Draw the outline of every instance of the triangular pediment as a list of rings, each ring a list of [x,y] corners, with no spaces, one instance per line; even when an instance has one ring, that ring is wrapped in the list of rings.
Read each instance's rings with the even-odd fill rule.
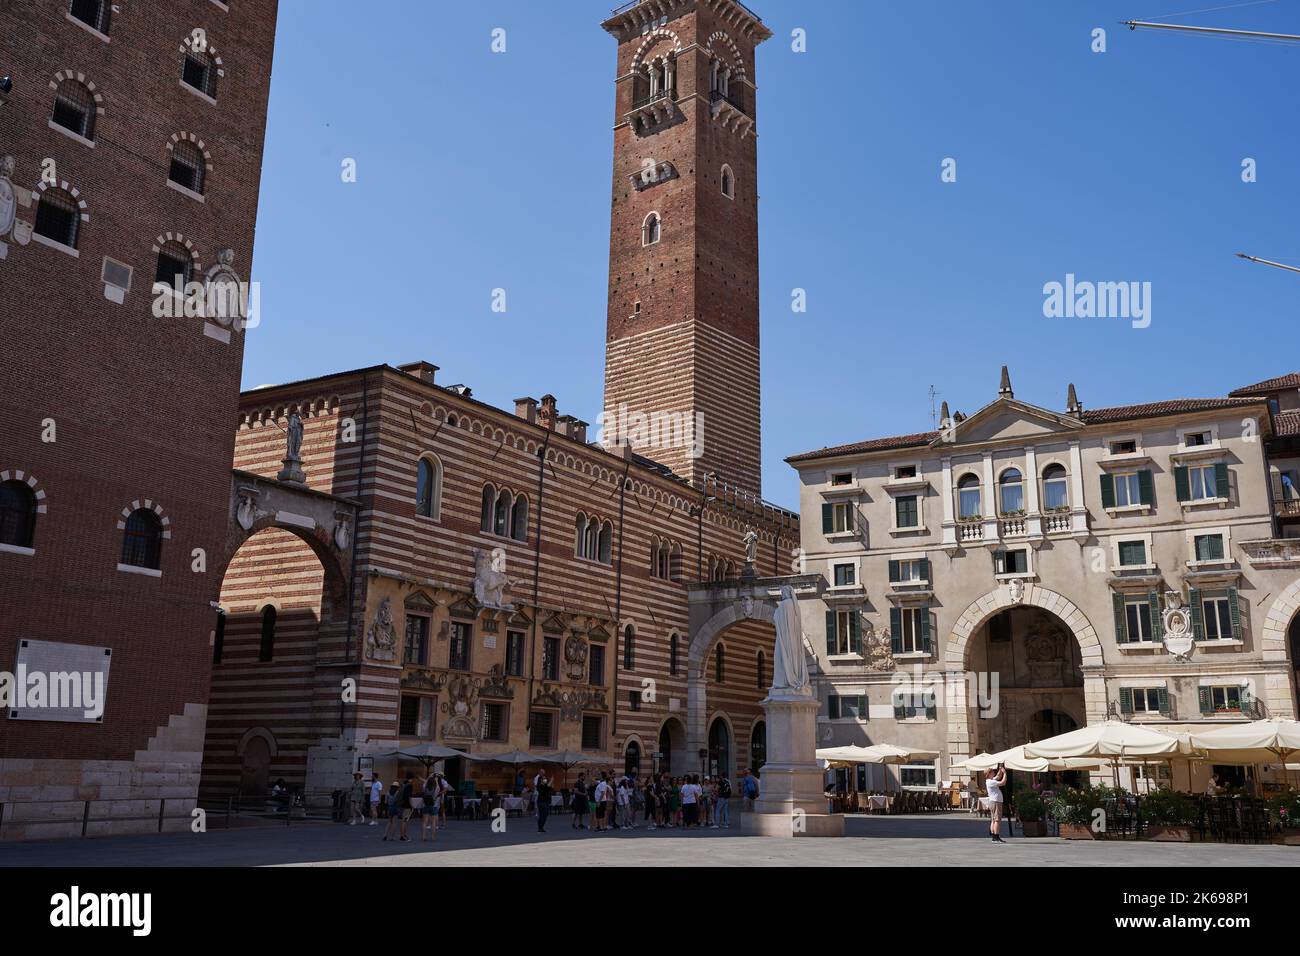
[[[1065,434],[1084,428],[1084,423],[1073,416],[1032,405],[1012,398],[1000,398],[971,416],[940,432],[932,444],[936,446],[992,442],[1021,439],[1034,440],[1056,433]]]

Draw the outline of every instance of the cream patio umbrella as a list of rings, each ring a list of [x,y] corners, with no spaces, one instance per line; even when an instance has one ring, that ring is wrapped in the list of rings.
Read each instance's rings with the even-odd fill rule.
[[[960,768],[981,772],[992,769],[1001,763],[1009,770],[1034,773],[1069,770],[1091,770],[1100,766],[1101,761],[1097,758],[1079,757],[1057,758],[1053,759],[1028,757],[1025,753],[1025,746],[1019,746],[994,754],[982,753],[965,761],[952,764],[953,768]]]
[[[1059,759],[1064,758],[1102,758],[1108,761],[1123,759],[1176,756],[1183,753],[1184,748],[1178,737],[1145,727],[1111,719],[1023,746],[1024,756],[1031,758]]]
[[[1189,734],[1191,746],[1206,753],[1206,758],[1227,764],[1245,764],[1278,763],[1283,765],[1284,773],[1295,766],[1287,762],[1300,751],[1300,721],[1288,718],[1269,718],[1245,724],[1231,725]]]

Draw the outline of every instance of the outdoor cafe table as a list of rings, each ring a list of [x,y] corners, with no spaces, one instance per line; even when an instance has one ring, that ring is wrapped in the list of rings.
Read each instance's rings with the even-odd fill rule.
[[[867,797],[868,812],[874,812],[877,810],[887,812],[892,804],[892,797],[884,795],[871,795]]]
[[[528,808],[529,801],[523,797],[506,796],[502,798],[501,805],[507,812],[516,812],[523,814]]]

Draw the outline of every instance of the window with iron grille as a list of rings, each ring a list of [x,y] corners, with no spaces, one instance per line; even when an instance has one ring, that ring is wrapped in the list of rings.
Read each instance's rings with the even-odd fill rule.
[[[406,618],[404,656],[404,664],[423,665],[427,663],[427,654],[428,638],[430,621],[428,617],[407,613]]]
[[[556,746],[555,737],[555,713],[548,711],[531,711],[530,718],[529,747],[552,748]]]
[[[470,650],[472,630],[472,625],[465,622],[452,622],[450,627],[449,650],[449,659],[448,668],[458,670],[468,670],[470,665]]]
[[[604,668],[605,646],[592,643],[589,649],[589,683],[594,686],[604,686]]]
[[[399,736],[432,739],[435,725],[434,719],[436,698],[416,695],[402,695],[399,706]]]
[[[58,125],[88,140],[93,140],[96,108],[93,96],[87,87],[76,80],[66,79],[59,84],[56,94],[51,119]]]
[[[69,13],[76,19],[103,34],[108,34],[109,26],[110,7],[109,0],[70,0]]]
[[[481,739],[485,741],[506,741],[508,726],[506,704],[489,702],[482,705]]]
[[[61,189],[46,189],[41,195],[37,210],[34,231],[41,236],[68,247],[76,248],[78,236],[79,206],[76,200],[67,192]]]
[[[172,150],[169,171],[169,180],[195,193],[202,194],[204,190],[205,159],[196,145],[186,141],[177,142]]]
[[[216,94],[216,72],[209,55],[205,53],[189,52],[185,56],[182,78],[187,85],[215,100]]]
[[[629,710],[633,712],[639,712],[641,709],[641,691],[633,690],[629,692]]]
[[[582,725],[582,750],[603,750],[603,715],[584,715]]]
[[[192,260],[189,253],[183,244],[170,240],[159,249],[155,279],[155,284],[162,284],[174,289],[178,284],[182,289],[190,281]]]
[[[37,511],[37,504],[35,495],[26,483],[18,480],[10,480],[0,483],[0,543],[18,547],[31,548],[34,537],[34,527]]]
[[[153,511],[141,508],[132,512],[125,522],[121,564],[158,570],[160,566],[160,558],[162,535],[161,522]]]
[[[526,638],[524,632],[508,631],[506,642],[506,671],[509,676],[523,677],[524,673],[525,643]]]
[[[542,664],[542,675],[544,680],[555,681],[559,679],[559,663],[560,643],[557,637],[545,637],[543,641]]]

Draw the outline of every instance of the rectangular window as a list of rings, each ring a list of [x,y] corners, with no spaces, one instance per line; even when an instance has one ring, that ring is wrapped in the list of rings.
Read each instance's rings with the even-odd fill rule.
[[[914,465],[899,466],[894,469],[894,478],[899,480],[912,479],[917,477],[917,467]]]
[[[448,668],[458,670],[470,670],[470,649],[472,637],[472,624],[464,622],[452,622],[450,627],[449,658]]]
[[[1136,440],[1123,440],[1121,441],[1115,441],[1110,443],[1110,454],[1114,456],[1130,454],[1135,454],[1137,450]]]
[[[639,712],[641,709],[641,691],[633,690],[629,692],[629,710],[633,712]]]
[[[1200,447],[1209,445],[1211,442],[1211,434],[1208,432],[1200,432],[1190,433],[1184,434],[1184,447]]]
[[[850,532],[854,530],[852,504],[848,502],[837,502],[832,505],[832,512],[833,518],[832,533]]]
[[[526,637],[523,632],[513,631],[508,631],[506,647],[506,672],[508,676],[520,677],[524,676],[525,643]]]
[[[504,703],[489,702],[482,704],[481,740],[501,742],[507,739],[508,726],[506,705]]]
[[[1215,464],[1192,466],[1188,468],[1189,500],[1193,501],[1211,499],[1218,497]]]
[[[1115,501],[1116,507],[1122,507],[1142,505],[1139,474],[1137,473],[1114,474]]]
[[[900,784],[905,789],[932,791],[936,786],[936,770],[932,764],[922,764],[920,765],[904,765],[900,767]]]
[[[837,473],[832,476],[831,486],[847,486],[852,484],[853,478],[851,473]]]
[[[603,723],[604,719],[602,715],[588,715],[584,714],[582,720],[582,750],[604,750]]]
[[[531,711],[530,719],[529,745],[533,748],[549,749],[556,747],[555,736],[555,713],[550,711]]]
[[[1000,552],[1000,561],[996,564],[999,568],[998,573],[1024,575],[1029,573],[1028,565],[1029,561],[1027,549],[1013,549]]]
[[[1134,541],[1119,541],[1118,548],[1119,565],[1123,567],[1145,566],[1147,562],[1145,540],[1136,540]]]
[[[414,665],[425,665],[427,661],[427,654],[429,627],[429,617],[407,613],[406,618],[404,663]]]
[[[1208,688],[1211,705],[1214,712],[1240,712],[1242,703],[1242,692],[1240,686],[1221,686]]]
[[[828,696],[828,715],[833,719],[857,719],[866,720],[868,716],[867,696],[863,695],[837,695],[833,694]]]
[[[933,686],[914,685],[895,690],[893,697],[894,716],[896,720],[914,720],[925,719],[934,720],[937,715],[937,699]]]
[[[86,137],[88,125],[89,114],[85,108],[60,97],[55,100],[52,116],[53,121],[60,126],[80,136]]]
[[[1128,641],[1133,642],[1152,642],[1152,628],[1150,604],[1146,601],[1131,601],[1124,604]]]
[[[185,58],[183,70],[183,79],[186,84],[205,94],[209,94],[209,65],[195,57],[187,54]]]
[[[399,704],[399,737],[415,737],[428,740],[433,739],[434,733],[435,698],[413,695],[402,695]]]
[[[901,608],[899,612],[899,620],[900,630],[897,643],[901,648],[901,653],[923,653],[926,649],[924,645],[922,629],[922,616],[929,613],[927,608]]]
[[[928,562],[924,559],[906,559],[897,561],[897,583],[917,583],[927,580],[927,568]]]
[[[1225,640],[1234,638],[1234,633],[1232,625],[1229,596],[1225,593],[1206,596],[1202,597],[1202,610],[1205,640]]]
[[[548,637],[543,638],[542,661],[542,676],[544,680],[556,682],[559,678],[559,664],[560,642],[558,637]]]
[[[589,683],[594,686],[604,686],[604,672],[605,646],[593,643],[589,648]]]
[[[1136,688],[1132,690],[1133,700],[1133,713],[1162,713],[1161,702],[1162,688]]]
[[[174,182],[194,192],[198,192],[199,177],[197,169],[173,156],[170,163],[169,179]]]
[[[1195,557],[1196,561],[1220,561],[1224,559],[1224,551],[1223,536],[1219,534],[1211,535],[1198,535],[1194,537]]]
[[[896,525],[899,529],[919,527],[918,496],[901,496],[895,499]]]
[[[839,587],[850,587],[856,585],[856,567],[852,564],[836,564],[833,570],[834,586]]]

